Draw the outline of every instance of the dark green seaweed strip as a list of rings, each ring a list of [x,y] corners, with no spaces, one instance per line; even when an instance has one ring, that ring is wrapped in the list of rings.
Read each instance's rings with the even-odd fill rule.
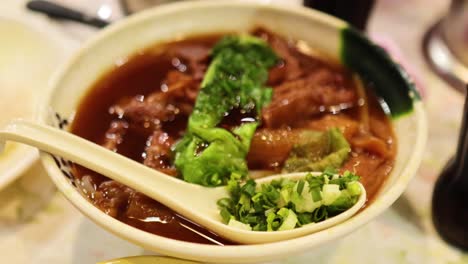
[[[346,27],[341,30],[341,60],[346,66],[355,71],[367,82],[371,83],[373,88],[378,96],[383,99],[388,106],[390,110],[391,115],[394,119],[413,111],[413,102],[420,99],[420,95],[416,90],[413,82],[404,69],[399,65],[394,62],[382,48],[372,43],[359,32],[352,28]]]

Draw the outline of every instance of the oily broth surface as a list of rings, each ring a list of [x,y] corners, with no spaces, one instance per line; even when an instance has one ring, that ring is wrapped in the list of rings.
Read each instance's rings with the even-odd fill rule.
[[[109,109],[124,98],[137,97],[144,98],[155,92],[164,92],[165,86],[164,79],[170,71],[190,72],[184,61],[167,55],[165,51],[168,47],[173,47],[179,45],[191,45],[207,48],[212,47],[223,35],[218,34],[192,38],[148,48],[128,58],[124,64],[117,66],[104,75],[91,87],[79,106],[71,127],[71,132],[98,144],[103,144],[106,139],[106,133],[111,123],[116,117]],[[88,196],[94,204],[121,221],[145,231],[167,237],[196,243],[215,244],[233,244],[178,215],[159,203],[125,188],[121,186],[111,186],[104,191],[100,190],[101,184],[109,181],[106,177],[78,166],[74,166],[74,174],[78,179],[86,182]],[[369,201],[374,197],[392,169],[394,157],[390,157],[383,162],[370,153],[363,153],[355,154],[354,149],[349,162],[342,168],[357,171],[362,175],[361,181],[368,191]],[[143,162],[151,131],[140,130],[136,132],[129,130],[122,141],[118,146],[117,152],[139,162]],[[377,134],[390,139],[393,153],[395,152],[395,140],[389,120],[382,110],[375,96],[370,91],[367,95],[370,118],[375,125],[370,128],[371,133]],[[187,116],[179,116],[164,125],[165,132],[170,136],[176,139],[181,137],[185,131]],[[113,193],[128,193],[121,197],[117,195],[105,198],[109,201],[123,199],[112,211],[106,211],[109,203],[102,204],[96,197]],[[352,73],[333,62],[323,64],[335,70],[342,75],[348,85],[352,85]],[[350,119],[358,119],[360,115],[360,106],[345,111]],[[224,124],[236,124],[241,116],[233,112],[227,119],[223,120]],[[322,113],[311,118],[318,120],[329,114]],[[257,166],[253,169],[272,170],[272,167],[262,168]],[[301,127],[306,126],[299,122],[294,126]],[[273,172],[278,172],[278,168],[273,168]],[[297,128],[293,126],[285,130]],[[380,165],[376,167],[378,161]]]

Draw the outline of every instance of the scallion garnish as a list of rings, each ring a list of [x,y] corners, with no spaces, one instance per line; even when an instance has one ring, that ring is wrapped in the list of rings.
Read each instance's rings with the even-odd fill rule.
[[[360,185],[357,183],[360,177],[348,171],[338,176],[335,171],[327,169],[321,175],[315,176],[309,174],[303,179],[299,180],[281,179],[257,186],[256,181],[248,180],[242,185],[236,181],[230,181],[227,187],[231,196],[218,201],[221,217],[226,224],[238,228],[257,231],[278,231],[291,229],[311,223],[323,221],[340,213],[353,206],[357,201],[361,193]]]

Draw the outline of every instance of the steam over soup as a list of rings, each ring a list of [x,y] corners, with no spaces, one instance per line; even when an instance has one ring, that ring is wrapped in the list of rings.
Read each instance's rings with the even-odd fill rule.
[[[390,121],[378,103],[378,99],[360,78],[336,62],[304,51],[304,45],[284,38],[262,29],[256,29],[251,34],[267,42],[273,53],[274,61],[269,56],[250,59],[256,67],[249,70],[242,69],[242,76],[230,75],[228,79],[252,87],[239,91],[240,95],[217,100],[215,92],[210,94],[209,81],[214,70],[205,73],[212,63],[227,68],[214,56],[220,52],[213,48],[224,35],[213,35],[190,38],[149,48],[129,57],[124,64],[117,66],[96,82],[82,101],[72,123],[71,132],[173,177],[179,177],[187,181],[208,186],[222,185],[232,178],[241,179],[250,175],[258,177],[283,172],[306,171],[322,171],[332,166],[341,172],[350,171],[360,176],[360,181],[366,187],[369,203],[373,199],[392,169],[396,150],[395,140]],[[198,243],[217,244],[233,244],[193,223],[153,200],[121,184],[79,166],[74,166],[74,173],[88,198],[105,213],[137,228],[166,237]],[[235,150],[217,142],[220,149],[214,152],[237,160],[218,159],[223,162],[206,162],[214,159],[206,156],[213,143],[194,132],[198,126],[226,131],[225,140],[239,145]],[[238,60],[228,54],[224,54],[224,59]],[[240,60],[235,66],[245,62]]]

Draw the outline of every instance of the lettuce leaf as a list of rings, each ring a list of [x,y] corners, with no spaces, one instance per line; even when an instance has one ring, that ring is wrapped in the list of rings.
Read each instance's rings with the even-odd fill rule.
[[[268,77],[268,69],[276,63],[277,57],[268,44],[261,39],[248,35],[244,36],[228,36],[219,41],[212,50],[212,61],[203,80],[199,94],[197,98],[193,112],[189,118],[187,132],[174,148],[175,155],[174,164],[185,181],[208,186],[216,186],[225,184],[231,179],[244,179],[248,173],[248,169],[245,158],[249,150],[251,140],[259,122],[255,121],[242,124],[231,131],[217,127],[227,113],[234,109],[238,109],[242,112],[256,112],[259,117],[262,108],[271,101],[272,89],[263,86]]]
[[[288,158],[285,163],[283,170],[285,172],[318,171],[322,171],[328,167],[335,168],[339,168],[347,159],[351,150],[350,146],[339,129],[337,128],[331,128],[325,132],[311,131],[304,131],[301,136],[300,143],[295,145],[291,151]]]

